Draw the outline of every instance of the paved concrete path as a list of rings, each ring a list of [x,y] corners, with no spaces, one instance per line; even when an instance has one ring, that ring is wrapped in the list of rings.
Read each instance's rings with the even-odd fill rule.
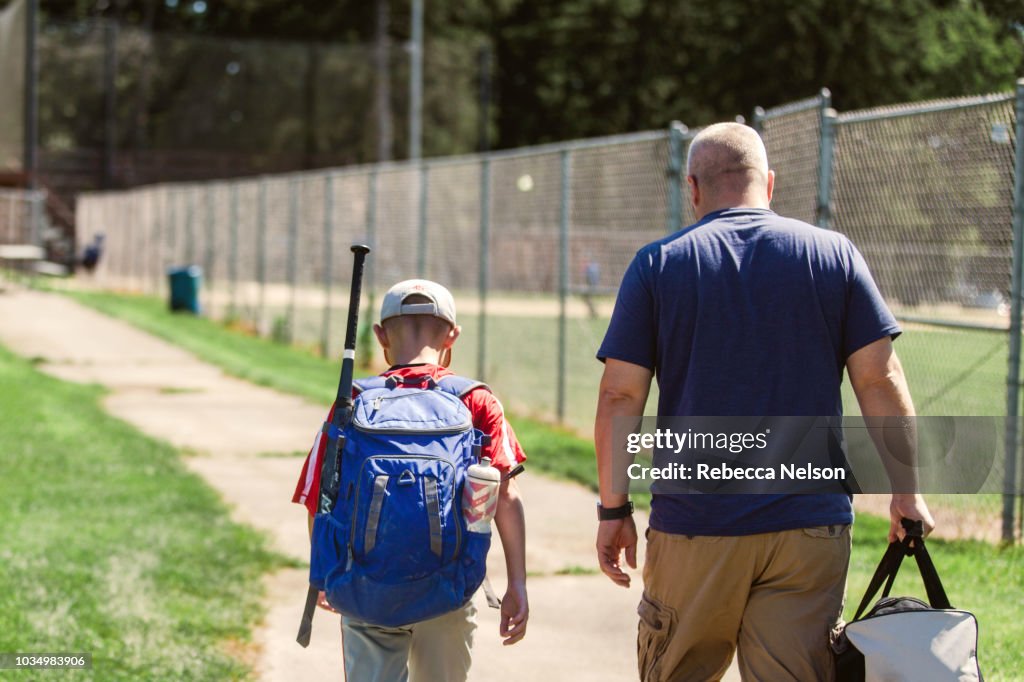
[[[55,294],[24,291],[0,292],[0,343],[25,356],[36,358],[43,370],[65,380],[102,384],[111,391],[104,399],[105,408],[146,432],[183,448],[186,464],[222,494],[236,519],[266,532],[275,550],[308,561],[305,512],[289,501],[302,459],[281,454],[307,448],[325,413],[322,407],[226,376],[183,350]],[[472,680],[494,682],[547,679],[599,682],[635,679],[635,608],[640,596],[639,574],[629,590],[616,587],[594,571],[594,494],[581,487],[530,473],[520,478],[527,510],[528,563],[531,613],[526,640],[513,647],[502,647],[497,633],[497,614],[478,597],[480,627],[476,635]],[[305,571],[290,568],[267,578],[267,616],[256,632],[258,677],[262,680],[341,679],[341,661],[337,617],[320,611],[315,622],[313,643],[305,651],[293,642],[306,589]],[[489,571],[499,595],[504,589],[503,557],[498,543],[490,555]],[[646,518],[639,517],[637,526],[646,527]]]

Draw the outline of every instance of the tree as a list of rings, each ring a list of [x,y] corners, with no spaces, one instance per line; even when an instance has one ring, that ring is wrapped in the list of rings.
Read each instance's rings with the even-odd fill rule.
[[[831,89],[837,106],[845,110],[937,97],[956,96],[1008,89],[1024,68],[1024,5],[1015,0],[670,0],[432,0],[426,4],[426,78],[436,83],[435,109],[446,101],[445,86],[453,75],[431,73],[432,46],[460,47],[470,56],[485,42],[495,45],[497,145],[503,147],[661,127],[676,118],[694,126],[809,96],[825,85]],[[157,30],[230,37],[368,44],[374,39],[377,3],[352,0],[170,0],[162,0],[150,20]],[[116,15],[123,22],[143,22],[154,0],[41,0],[44,12],[57,19]],[[466,93],[451,104],[448,118],[435,120],[436,136],[448,140],[446,125],[466,125],[476,101]],[[409,37],[409,2],[392,2],[389,33],[396,46]],[[449,153],[466,149],[432,145],[428,126],[426,153]],[[405,95],[396,77],[391,102],[398,113]],[[402,125],[396,125],[395,150],[402,150]],[[447,60],[472,70],[472,61]],[[445,61],[433,55],[435,69]]]

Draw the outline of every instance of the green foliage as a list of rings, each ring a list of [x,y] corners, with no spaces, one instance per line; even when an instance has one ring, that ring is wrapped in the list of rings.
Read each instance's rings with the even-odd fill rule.
[[[471,150],[478,122],[475,51],[490,43],[494,49],[498,147],[663,127],[679,118],[692,126],[751,112],[756,105],[773,106],[831,88],[838,106],[845,109],[1009,89],[1024,68],[1024,18],[1020,3],[1011,0],[437,0],[426,3],[425,151],[429,155],[458,153]],[[377,2],[224,0],[197,14],[188,0],[173,7],[157,0],[107,0],[108,9],[80,0],[77,3],[42,3],[52,19],[113,18],[158,30],[226,37],[362,44],[362,51],[343,58],[340,48],[321,46],[322,63],[316,67],[307,54],[312,48],[293,43],[288,49],[267,44],[250,44],[263,58],[251,53],[245,59],[247,86],[264,82],[275,95],[266,97],[266,88],[256,96],[264,106],[242,108],[240,84],[225,78],[210,45],[164,50],[151,85],[129,78],[119,83],[122,99],[135,102],[146,87],[161,95],[121,129],[153,124],[162,117],[170,117],[163,131],[214,110],[223,113],[216,123],[240,130],[274,149],[343,153],[346,159],[373,160],[374,128],[372,93],[374,82],[371,52]],[[400,47],[410,34],[409,3],[390,2],[392,53],[392,107],[397,116],[406,110],[406,56]],[[214,127],[178,139],[216,146],[226,138]],[[79,117],[102,106],[102,96],[79,101]],[[93,69],[91,80],[79,72],[77,83],[96,82],[97,65],[71,64],[72,72]],[[395,151],[405,149],[405,127],[395,117]],[[306,75],[282,80],[274,76],[274,63],[289,73]],[[311,109],[302,87],[314,87],[316,103]],[[245,111],[245,124],[229,118],[232,111]],[[222,42],[222,50],[249,50],[241,45]],[[103,127],[79,131],[84,141]]]
[[[828,85],[843,110],[928,98],[1009,89],[1024,64],[1021,33],[1005,31],[1000,21],[973,2],[862,0],[778,0],[768,3],[722,0],[679,3],[578,0],[564,3],[519,3],[505,20],[497,37],[500,98],[503,103],[532,102],[532,107],[502,106],[499,117],[501,143],[506,146],[664,126],[672,118],[698,125],[805,97]]]
[[[214,492],[186,470],[171,446],[147,437],[103,412],[98,388],[62,382],[42,374],[0,347],[0,408],[5,424],[0,433],[0,652],[92,652],[94,669],[74,677],[103,680],[171,679],[224,680],[245,678],[248,670],[225,652],[247,641],[260,614],[261,574],[281,565],[256,532],[233,523]],[[17,679],[40,679],[44,674],[22,673]]]

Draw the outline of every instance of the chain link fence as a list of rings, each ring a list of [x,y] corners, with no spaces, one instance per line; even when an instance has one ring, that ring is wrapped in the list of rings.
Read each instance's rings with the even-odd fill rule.
[[[316,347],[331,357],[339,353],[350,268],[347,245],[360,240],[374,246],[366,277],[366,309],[372,310],[382,291],[397,280],[421,275],[447,284],[457,296],[464,333],[454,355],[454,369],[490,382],[513,410],[563,421],[584,432],[592,426],[601,367],[593,358],[608,323],[617,285],[638,247],[693,222],[682,180],[687,144],[695,133],[676,123],[667,130],[412,163],[392,163],[210,183],[154,185],[128,192],[82,195],[77,224],[84,239],[99,231],[110,234],[110,252],[95,276],[99,285],[166,295],[165,269],[195,262],[205,268],[204,304],[209,315],[247,325],[279,340]],[[1020,263],[1022,204],[1022,155],[1017,146],[1024,87],[1016,95],[997,95],[835,114],[827,90],[813,98],[753,115],[777,175],[775,211],[845,233],[858,245],[906,331],[898,344],[920,415],[1004,415],[1018,411],[1020,298],[1010,272]],[[1014,535],[1012,505],[1018,485],[1016,420],[1007,420],[1007,458],[994,475],[1005,478],[1007,495],[984,513],[997,516],[1002,505],[1004,539]],[[847,408],[856,412],[856,400],[846,395]]]
[[[44,227],[43,216],[43,209],[46,197],[45,192],[7,189],[0,188],[0,245],[27,245],[38,246],[42,244]]]

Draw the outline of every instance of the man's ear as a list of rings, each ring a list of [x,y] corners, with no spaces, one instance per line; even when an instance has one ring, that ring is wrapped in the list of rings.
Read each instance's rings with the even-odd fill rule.
[[[767,198],[769,202],[772,200],[773,195],[775,176],[775,172],[769,169],[767,177]]]
[[[692,175],[687,175],[686,181],[690,191],[690,202],[695,209],[698,205],[700,200],[700,187],[699,189],[697,178]]]

